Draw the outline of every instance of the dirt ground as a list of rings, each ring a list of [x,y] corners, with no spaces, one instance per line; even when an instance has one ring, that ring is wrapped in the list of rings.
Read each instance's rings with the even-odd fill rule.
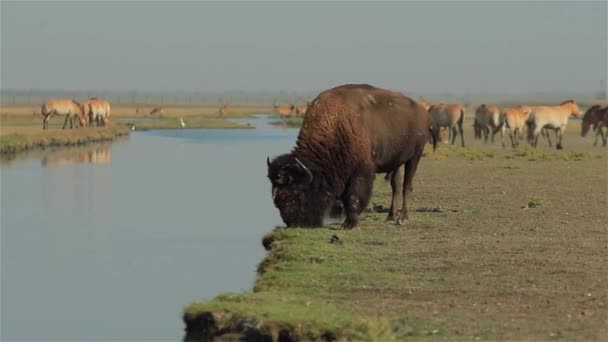
[[[536,152],[525,146],[513,152],[510,148],[504,150],[497,144],[486,146],[466,135],[468,145],[475,152],[455,157],[451,156],[459,150],[441,145],[436,156],[429,151],[419,166],[410,203],[411,210],[441,207],[440,212],[413,213],[412,225],[405,227],[403,257],[416,261],[399,272],[416,273],[420,286],[412,290],[415,295],[403,298],[413,310],[427,316],[444,316],[440,319],[451,329],[451,336],[479,331],[469,336],[493,340],[550,339],[562,337],[568,340],[600,340],[608,336],[608,161],[606,148],[591,146],[593,137],[581,138],[579,124],[574,122],[564,140],[565,151],[556,151],[548,148],[544,139]],[[389,187],[377,181],[376,193],[380,202],[387,203]],[[370,219],[382,220],[385,214],[372,214]],[[383,310],[393,307],[399,312],[403,307],[394,303]]]
[[[581,138],[579,121],[572,121],[563,142],[565,150],[549,149],[543,139],[536,150],[526,146],[513,149],[474,141],[470,121],[465,128],[467,149],[441,144],[434,154],[429,146],[418,168],[409,202],[410,220],[404,227],[385,223],[386,212],[369,212],[364,215],[360,230],[339,231],[340,221],[318,229],[277,229],[265,239],[271,247],[268,257],[262,262],[253,292],[233,295],[221,295],[210,302],[194,304],[185,309],[189,338],[206,329],[198,329],[191,318],[208,311],[224,323],[224,333],[234,332],[235,322],[257,322],[256,334],[265,330],[298,338],[322,339],[329,335],[340,339],[393,340],[536,341],[557,340],[604,341],[608,331],[608,148],[592,147],[593,137]],[[371,205],[386,208],[390,203],[390,186],[378,174]]]

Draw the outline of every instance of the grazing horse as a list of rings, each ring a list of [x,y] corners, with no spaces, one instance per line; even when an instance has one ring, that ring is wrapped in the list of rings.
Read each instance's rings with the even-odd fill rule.
[[[529,134],[532,140],[532,145],[536,148],[538,140],[538,136],[542,129],[546,128],[555,130],[557,142],[556,145],[556,149],[563,149],[562,138],[567,126],[570,115],[577,117],[581,115],[581,111],[575,101],[571,100],[562,102],[559,106],[538,106],[533,108],[528,121],[530,131]]]
[[[227,114],[229,109],[227,104],[225,104],[221,106],[219,110],[219,117],[222,118]]]
[[[149,114],[154,115],[152,114],[157,114],[161,115],[164,114],[164,108],[162,107],[156,107],[152,109]]]
[[[607,139],[608,131],[605,134],[603,130],[605,126],[607,130],[608,130],[608,106],[603,107],[603,108],[599,105],[594,105],[587,110],[584,115],[582,119],[581,132],[581,136],[585,137],[591,127],[596,132],[595,139],[593,146],[597,146],[598,136],[601,136],[603,146],[607,146]]]
[[[308,104],[302,106],[298,106],[295,108],[296,112],[296,116],[304,116],[306,113],[308,108]]]
[[[475,112],[474,127],[474,133],[476,139],[482,139],[482,133],[483,135],[484,143],[488,143],[487,142],[491,128],[492,132],[491,141],[494,142],[494,138],[495,134],[499,131],[503,124],[500,118],[500,109],[496,106],[492,105],[488,106],[483,104],[477,108]]]
[[[45,102],[41,107],[41,112],[43,116],[43,130],[48,129],[48,121],[52,115],[60,115],[66,117],[64,122],[63,129],[65,129],[68,121],[70,121],[70,128],[73,128],[73,121],[74,117],[78,118],[79,122],[82,127],[86,127],[87,123],[81,107],[79,103],[71,99],[52,99]]]
[[[294,105],[290,105],[290,107],[280,107],[274,104],[273,111],[274,112],[278,114],[282,117],[288,117],[292,115],[295,109],[295,107]]]
[[[93,97],[88,101],[89,113],[88,111],[89,119],[91,125],[94,121],[98,127],[101,126],[105,126],[109,123],[110,111],[110,105],[108,101],[94,97]]]
[[[523,134],[523,130],[526,125],[529,116],[532,110],[532,108],[528,106],[520,106],[513,108],[506,108],[501,112],[500,117],[500,121],[502,122],[501,137],[502,147],[505,148],[504,139],[504,133],[505,129],[509,128],[509,135],[513,149],[518,146]]]
[[[441,104],[437,105],[433,105],[428,109],[431,119],[431,126],[434,136],[439,136],[439,134],[441,127],[447,127],[449,134],[449,140],[451,140],[451,144],[455,143],[456,136],[460,133],[461,139],[461,147],[465,146],[462,126],[464,118],[464,107],[456,104]]]

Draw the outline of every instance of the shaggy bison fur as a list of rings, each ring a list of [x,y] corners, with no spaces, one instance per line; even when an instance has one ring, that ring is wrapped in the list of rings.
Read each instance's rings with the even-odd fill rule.
[[[272,195],[274,203],[287,226],[305,227],[320,226],[337,198],[342,202],[346,216],[342,229],[351,229],[358,225],[360,213],[366,208],[371,195],[375,173],[390,173],[392,192],[392,201],[387,220],[401,224],[408,217],[406,207],[406,192],[412,189],[412,180],[423,152],[430,128],[429,116],[423,107],[415,101],[399,93],[363,84],[340,86],[323,92],[311,103],[306,114],[294,148],[291,153],[279,156],[271,161],[267,159],[268,177],[272,185]],[[396,201],[400,191],[403,197],[401,212],[397,211]]]

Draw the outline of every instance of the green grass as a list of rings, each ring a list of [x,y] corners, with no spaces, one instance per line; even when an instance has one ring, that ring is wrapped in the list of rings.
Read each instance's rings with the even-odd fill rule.
[[[39,130],[28,130],[21,133],[16,133],[4,134],[0,136],[0,154],[11,154],[39,148],[62,146],[72,146],[81,145],[93,142],[111,141],[121,136],[129,135],[129,128],[123,125],[112,125],[108,127],[98,128],[91,128],[69,129],[63,130],[59,129]]]
[[[512,148],[498,149],[494,147],[477,146],[461,148],[460,146],[445,144],[440,144],[434,153],[431,147],[426,148],[423,155],[433,160],[443,160],[451,158],[464,158],[470,160],[486,160],[494,158],[501,159],[520,159],[530,161],[548,161],[552,160],[573,161],[578,161],[601,158],[603,154],[589,151],[558,150],[542,148],[534,148],[526,144],[514,149]]]
[[[285,127],[292,128],[300,128],[302,124],[303,121],[303,117],[299,117],[279,118],[277,116],[277,120],[271,122],[272,125]]]
[[[305,340],[314,340],[329,336],[340,339],[371,340],[392,340],[396,338],[387,317],[370,317],[362,310],[351,307],[344,311],[345,306],[352,306],[353,294],[381,288],[389,290],[395,281],[406,285],[409,278],[406,274],[395,274],[380,266],[380,258],[389,257],[384,253],[377,253],[385,248],[386,241],[369,231],[350,232],[342,244],[329,244],[330,237],[335,233],[345,236],[332,228],[320,229],[279,229],[266,236],[264,241],[272,246],[269,255],[259,266],[259,275],[253,293],[220,295],[210,302],[193,304],[184,309],[185,320],[193,319],[202,312],[213,312],[217,324],[216,331],[230,331],[243,322],[250,322],[270,336],[279,334],[282,330]],[[418,320],[408,321],[407,332],[413,336],[425,336],[439,328],[439,324]]]
[[[528,201],[527,206],[529,208],[535,208],[542,207],[544,203],[544,200],[541,198],[536,197],[532,198]]]
[[[566,340],[597,340],[608,333],[606,305],[608,276],[603,271],[608,259],[606,221],[606,173],[606,153],[596,158],[592,152],[537,151],[479,148],[464,151],[454,148],[444,148],[446,160],[434,159],[430,153],[421,161],[409,203],[409,222],[404,226],[383,223],[387,213],[369,212],[364,215],[361,230],[340,231],[338,223],[315,229],[276,229],[263,238],[263,244],[268,250],[266,258],[260,262],[253,292],[220,295],[210,301],[194,303],[183,309],[188,337],[195,340],[206,335],[268,338],[289,337],[293,340],[358,340],[377,341],[428,340],[549,340],[559,336]],[[390,205],[390,187],[381,177],[376,177],[371,204]],[[531,163],[528,153],[547,157]],[[523,203],[541,210],[522,210]],[[335,234],[341,243],[330,243]]]

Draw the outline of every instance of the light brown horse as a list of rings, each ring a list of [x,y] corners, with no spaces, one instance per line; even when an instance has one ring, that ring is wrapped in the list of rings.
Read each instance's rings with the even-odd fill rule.
[[[161,115],[164,114],[164,108],[162,107],[156,107],[152,109],[149,114],[154,115],[152,114],[157,114]]]
[[[490,131],[492,131],[491,140],[493,144],[495,134],[499,131],[503,124],[500,119],[500,110],[497,106],[491,105],[482,104],[476,109],[475,113],[474,124],[474,135],[476,139],[482,139],[482,134],[483,136],[484,143],[487,143]]]
[[[595,139],[593,146],[597,146],[598,136],[601,136],[602,142],[602,146],[607,146],[608,125],[608,106],[604,106],[603,108],[599,105],[594,105],[587,110],[584,115],[582,119],[581,132],[581,136],[585,137],[591,127],[596,132]],[[607,132],[604,134],[604,128],[606,128]]]
[[[451,144],[455,143],[456,136],[460,133],[461,139],[461,147],[465,146],[462,126],[464,118],[464,107],[457,104],[441,104],[437,105],[432,105],[428,110],[431,117],[431,128],[435,136],[439,136],[439,134],[441,127],[447,127],[449,134],[449,140],[451,140]]]
[[[219,117],[222,118],[228,113],[229,109],[228,105],[226,104],[225,104],[221,106],[219,110]]]
[[[304,116],[306,113],[308,108],[308,104],[301,106],[296,106],[295,111],[296,109],[296,116]]]
[[[105,126],[109,124],[110,118],[110,112],[111,108],[109,102],[105,100],[93,97],[87,102],[88,110],[89,120],[90,124],[96,123],[97,126]]]
[[[509,128],[509,135],[513,149],[514,148],[519,145],[521,139],[523,134],[523,130],[526,125],[529,116],[532,110],[532,108],[528,106],[520,106],[513,108],[504,108],[500,115],[500,120],[503,124],[502,123],[501,136],[501,140],[503,148],[505,147],[504,140],[504,131]]]
[[[81,107],[79,103],[71,99],[50,99],[41,106],[41,112],[43,116],[43,130],[48,129],[48,121],[52,115],[58,115],[65,116],[65,119],[63,129],[65,129],[68,121],[70,122],[70,128],[73,128],[73,119],[77,118],[82,127],[86,127],[87,123]]]
[[[527,122],[529,129],[529,135],[532,141],[532,146],[537,147],[538,136],[543,128],[553,129],[556,133],[556,149],[563,149],[562,141],[563,133],[565,132],[568,122],[570,116],[579,117],[582,113],[574,100],[563,101],[559,106],[536,106],[532,108],[532,111]]]
[[[289,107],[279,107],[278,105],[274,105],[273,108],[273,112],[274,112],[280,115],[278,116],[284,117],[288,117],[292,115],[294,113],[295,107],[294,105],[290,105]]]

